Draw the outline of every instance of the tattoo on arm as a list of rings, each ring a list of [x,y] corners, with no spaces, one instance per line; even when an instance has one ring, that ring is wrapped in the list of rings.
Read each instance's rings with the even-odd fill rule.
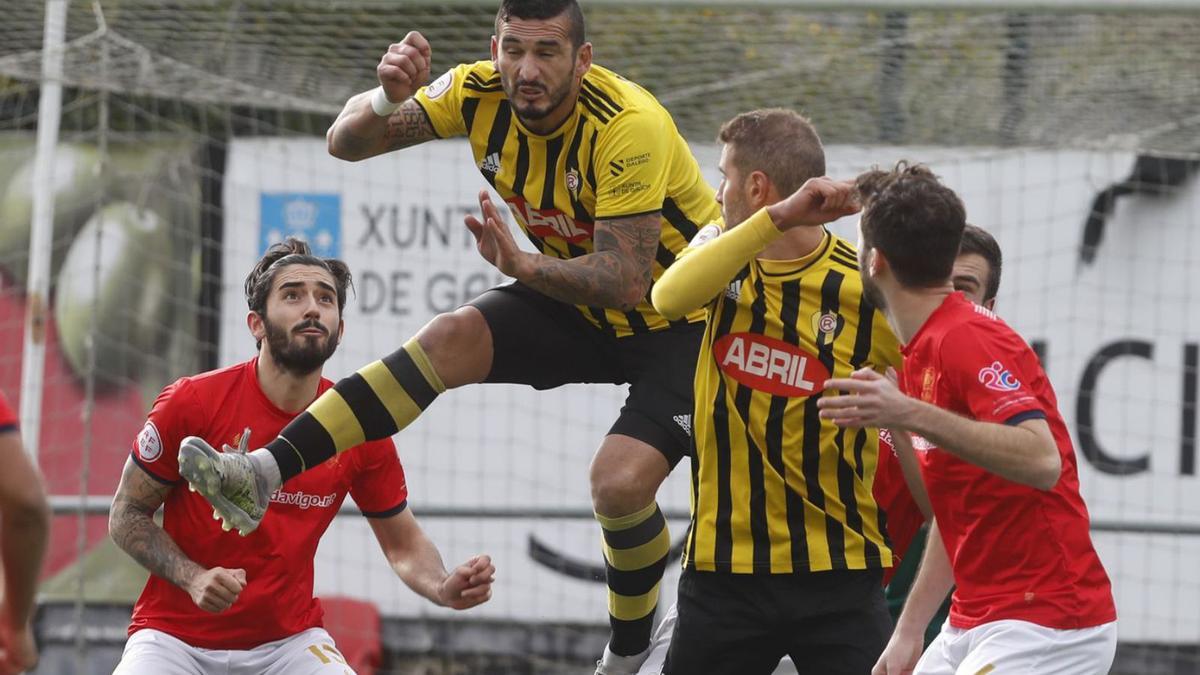
[[[425,112],[415,100],[410,98],[388,118],[385,139],[387,152],[419,144],[437,138],[436,134]]]
[[[594,252],[577,258],[562,260],[540,255],[532,277],[523,281],[535,289],[563,302],[615,308],[624,311],[632,310],[645,296],[652,280],[652,267],[661,234],[661,224],[659,213],[596,222],[593,235]]]
[[[424,111],[414,99],[408,99],[391,115],[385,119],[374,114],[369,103],[370,91],[351,99],[328,131],[328,147],[332,155],[347,160],[359,160],[438,138]]]
[[[110,535],[118,546],[149,571],[181,588],[204,569],[188,557],[152,517],[173,488],[156,482],[131,460],[127,460],[110,512],[109,527]]]

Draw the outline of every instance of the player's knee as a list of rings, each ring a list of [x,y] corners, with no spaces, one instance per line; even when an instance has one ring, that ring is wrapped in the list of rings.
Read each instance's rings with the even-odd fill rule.
[[[492,354],[491,334],[486,321],[478,310],[470,306],[438,315],[422,328],[417,337],[419,344],[448,388],[482,380],[490,370]]]
[[[658,485],[649,476],[630,465],[619,465],[615,463],[595,462],[591,466],[590,481],[593,506],[596,512],[609,517],[617,517],[638,511],[654,500]]]

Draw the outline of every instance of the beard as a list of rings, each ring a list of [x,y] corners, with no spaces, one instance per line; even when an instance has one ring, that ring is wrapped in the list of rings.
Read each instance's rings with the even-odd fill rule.
[[[884,310],[887,306],[886,299],[878,285],[866,270],[866,267],[860,263],[862,287],[863,286],[864,297],[879,310]]]
[[[338,345],[337,335],[315,320],[304,321],[290,330],[285,327],[276,325],[268,318],[264,316],[264,324],[267,346],[275,362],[284,370],[294,375],[300,376],[309,375],[322,367],[335,351]],[[293,337],[292,333],[311,328],[318,328],[326,332],[324,339],[301,335]]]
[[[572,80],[568,79],[558,90],[551,91],[542,83],[523,81],[518,80],[515,85],[502,77],[502,82],[506,95],[518,118],[524,121],[539,121],[547,117],[560,106],[570,93]],[[541,90],[548,101],[544,108],[539,108],[536,104],[530,103],[520,104],[520,94],[518,90],[522,87],[535,87]]]

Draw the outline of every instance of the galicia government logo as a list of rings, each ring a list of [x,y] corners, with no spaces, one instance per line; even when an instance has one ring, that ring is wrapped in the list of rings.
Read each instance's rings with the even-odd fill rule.
[[[341,253],[341,202],[339,194],[308,193],[265,193],[260,194],[260,253],[289,236],[307,241],[316,256],[339,258]]]

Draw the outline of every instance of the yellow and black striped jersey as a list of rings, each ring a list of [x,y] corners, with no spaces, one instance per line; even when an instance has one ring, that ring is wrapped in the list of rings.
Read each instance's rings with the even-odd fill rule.
[[[881,370],[901,364],[898,344],[883,316],[865,298],[853,246],[828,232],[818,249],[802,260],[753,260],[708,307],[708,323],[697,366],[693,423],[692,524],[685,552],[685,564],[697,570],[739,573],[777,573],[890,567],[894,564],[881,512],[871,495],[879,444],[877,429],[842,429],[819,418],[817,405],[826,378],[848,376],[861,366]]]
[[[662,231],[652,274],[656,281],[701,226],[720,217],[713,190],[704,180],[697,163],[669,114],[646,89],[594,64],[585,75],[574,114],[550,135],[532,134],[515,116],[491,61],[458,65],[415,94],[439,137],[468,136],[479,171],[506,202],[520,226],[541,253],[565,260],[592,252],[594,222],[656,212],[662,213]],[[579,309],[592,324],[619,337],[666,328],[670,323],[655,311],[646,296],[632,312],[579,305]],[[704,320],[702,310],[682,318],[686,323]]]

